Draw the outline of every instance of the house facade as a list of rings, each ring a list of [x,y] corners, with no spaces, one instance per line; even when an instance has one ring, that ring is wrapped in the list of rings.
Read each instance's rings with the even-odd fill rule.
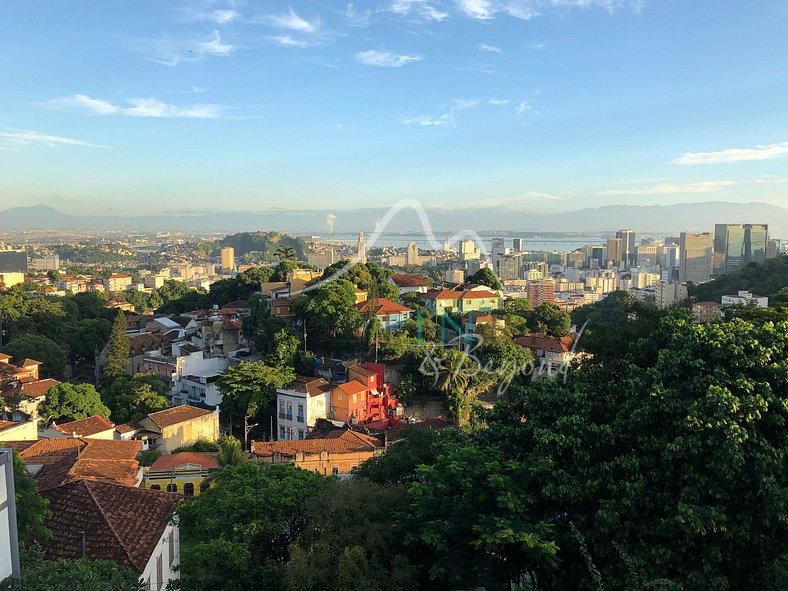
[[[150,447],[159,449],[166,453],[170,453],[174,449],[194,444],[199,438],[215,442],[219,437],[219,420],[218,411],[213,411],[190,405],[181,405],[150,414],[138,421],[140,430],[148,435]]]
[[[210,486],[209,474],[219,469],[217,458],[218,453],[212,452],[181,452],[160,457],[148,468],[144,469],[144,474],[141,487],[152,490],[162,490],[168,492],[179,493],[186,497],[198,496]]]
[[[331,386],[324,378],[315,378],[299,376],[293,382],[284,388],[277,389],[277,432],[279,440],[296,440],[305,438],[309,428],[313,428],[317,419],[330,418]]]
[[[369,312],[371,306],[375,305],[375,315],[384,329],[391,331],[401,328],[405,321],[410,319],[413,310],[386,298],[379,298],[374,300],[368,300],[356,305],[362,315]]]

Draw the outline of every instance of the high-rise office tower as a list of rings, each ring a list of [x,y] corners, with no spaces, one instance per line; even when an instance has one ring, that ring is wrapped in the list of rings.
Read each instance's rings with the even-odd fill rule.
[[[520,253],[522,250],[522,239],[520,238],[514,238],[513,240],[513,244],[512,249],[514,253]]]
[[[498,257],[498,275],[501,280],[512,280],[521,278],[522,257],[517,254],[510,254],[508,255],[502,255]]]
[[[234,247],[223,247],[221,250],[221,266],[223,272],[231,272],[235,270]]]
[[[627,266],[631,265],[635,265],[636,261],[635,234],[632,230],[620,230],[616,233],[616,237],[622,240],[623,260]]]
[[[714,236],[714,272],[719,274],[734,272],[739,270],[751,262],[763,262],[766,258],[766,254],[768,246],[768,224],[716,224]]]
[[[504,240],[503,238],[493,238],[492,241],[491,257],[491,261],[494,272],[498,273],[498,258],[505,253]]]
[[[407,245],[406,254],[406,265],[418,265],[419,259],[419,253],[417,244],[414,242],[412,242]]]
[[[708,281],[712,273],[714,242],[712,233],[695,234],[683,231],[680,236],[679,255],[679,282],[685,282],[702,283]]]
[[[620,238],[609,238],[607,241],[607,259],[612,262],[613,266],[620,266],[623,259],[623,240]]]

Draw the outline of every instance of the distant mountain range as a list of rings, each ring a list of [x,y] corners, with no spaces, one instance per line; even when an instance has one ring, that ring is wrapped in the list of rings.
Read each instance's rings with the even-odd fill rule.
[[[669,205],[621,205],[590,208],[559,214],[534,213],[501,207],[427,210],[433,230],[445,232],[468,229],[487,234],[495,232],[532,232],[575,233],[608,232],[627,227],[641,233],[676,234],[683,230],[696,231],[713,231],[714,223],[769,223],[771,236],[788,238],[788,208],[762,203],[706,202]],[[305,234],[326,234],[326,217],[333,213],[335,233],[371,232],[388,210],[384,208],[369,208],[350,211],[332,210],[271,210],[259,212],[238,211],[127,216],[71,216],[46,206],[12,208],[0,212],[0,231],[31,230],[155,231],[232,232],[263,230]],[[420,233],[422,227],[417,215],[411,210],[404,210],[393,219],[386,232]]]

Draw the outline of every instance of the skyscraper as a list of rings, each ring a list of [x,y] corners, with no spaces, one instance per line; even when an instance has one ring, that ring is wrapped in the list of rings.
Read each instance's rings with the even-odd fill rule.
[[[622,240],[623,260],[627,266],[635,264],[636,260],[635,237],[636,239],[635,233],[631,230],[620,230],[616,232],[616,237]]]
[[[411,242],[407,245],[406,252],[406,265],[412,266],[414,265],[418,265],[419,261],[419,252],[417,244],[415,242]]]
[[[234,249],[233,247],[223,247],[221,250],[221,266],[223,272],[231,272],[235,270]]]
[[[712,272],[714,245],[712,233],[695,234],[683,231],[680,236],[679,255],[679,282],[703,283],[709,280]]]
[[[493,269],[497,274],[498,270],[498,258],[505,253],[504,240],[503,238],[492,238],[491,260]]]
[[[512,249],[514,253],[520,253],[522,250],[522,239],[520,238],[514,238],[513,240],[513,244]]]
[[[358,240],[357,245],[357,256],[358,262],[363,264],[367,262],[366,250],[366,246],[363,231],[360,231]]]
[[[751,262],[763,262],[766,258],[766,253],[768,246],[768,224],[716,224],[714,236],[714,272],[719,274],[734,272],[739,270]]]
[[[620,266],[623,259],[623,240],[620,238],[609,238],[607,242],[607,259],[612,262],[613,266]]]

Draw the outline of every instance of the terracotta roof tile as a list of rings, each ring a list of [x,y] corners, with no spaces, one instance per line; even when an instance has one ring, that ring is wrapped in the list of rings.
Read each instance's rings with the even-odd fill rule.
[[[550,336],[532,333],[524,335],[515,339],[514,342],[522,347],[532,349],[540,349],[548,352],[563,353],[569,353],[572,343],[572,337],[568,336],[559,338]]]
[[[377,309],[375,313],[377,315],[413,312],[413,310],[389,299],[385,298],[379,298],[375,300],[370,300],[357,304],[356,305],[361,313],[367,312],[369,306],[371,305],[372,301],[376,302]]]
[[[114,424],[97,415],[82,420],[74,421],[54,426],[57,430],[68,435],[75,435],[81,437],[88,437],[114,428]]]
[[[426,277],[418,274],[396,274],[391,276],[392,282],[398,287],[424,287],[429,285],[429,282]]]
[[[366,385],[362,383],[357,380],[353,380],[346,383],[340,384],[334,388],[341,390],[348,395],[357,394],[365,391],[369,389]]]
[[[22,423],[13,422],[15,421],[6,421],[0,420],[0,431],[2,431],[9,428],[20,425]]]
[[[173,454],[159,457],[150,467],[150,471],[171,471],[186,465],[197,465],[207,469],[219,469],[217,458],[219,454],[215,452],[181,452]]]
[[[274,442],[252,442],[252,454],[263,457],[269,457],[276,453],[280,453],[284,456],[294,456],[298,451],[307,454],[318,454],[324,451],[332,453],[349,453],[371,451],[383,446],[376,438],[349,430],[335,430],[322,437],[303,440],[280,441]]]
[[[330,384],[323,378],[316,378],[304,376],[297,376],[296,379],[284,388],[281,390],[285,390],[306,393],[310,396],[316,396],[329,391],[330,389]]]
[[[168,523],[169,516],[174,506],[181,499],[179,495],[102,482],[80,480],[50,489],[41,493],[48,499],[52,516],[45,524],[52,532],[52,538],[43,544],[45,555],[49,560],[81,558],[82,552],[82,531],[84,535],[85,556],[89,559],[107,559],[130,568],[141,574],[154,551]]]
[[[213,411],[189,405],[182,405],[149,414],[148,417],[160,428],[162,428],[204,416],[212,413]]]

